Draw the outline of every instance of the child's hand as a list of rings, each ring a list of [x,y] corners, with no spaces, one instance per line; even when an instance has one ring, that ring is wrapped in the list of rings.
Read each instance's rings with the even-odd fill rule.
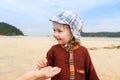
[[[46,58],[44,58],[39,60],[38,59],[37,68],[38,69],[42,69],[40,68],[46,67],[48,62]]]

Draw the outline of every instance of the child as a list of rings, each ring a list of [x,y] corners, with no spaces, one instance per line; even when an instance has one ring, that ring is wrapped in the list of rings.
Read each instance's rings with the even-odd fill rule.
[[[80,39],[80,32],[82,28],[82,22],[80,18],[75,12],[71,11],[65,11],[55,16],[50,19],[53,23],[54,36],[58,43],[58,44],[55,45],[48,51],[46,59],[42,60],[39,61],[37,66],[39,69],[48,65],[53,67],[56,66],[61,68],[61,72],[55,76],[50,79],[53,80],[99,80],[99,79],[97,75],[93,65],[87,49],[85,47],[81,45],[79,41]]]

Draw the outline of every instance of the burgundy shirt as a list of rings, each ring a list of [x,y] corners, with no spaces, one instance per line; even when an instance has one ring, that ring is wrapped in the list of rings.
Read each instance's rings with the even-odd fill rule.
[[[77,49],[75,50],[74,51],[74,58],[75,74],[75,80],[99,80],[99,79],[97,75],[93,65],[91,61],[91,59],[89,55],[88,51],[85,47],[81,46]],[[56,45],[55,45],[49,50],[47,54],[48,64],[51,66],[56,66],[61,68],[62,69],[60,73],[51,78],[51,80],[69,80],[69,73],[70,75],[69,66],[69,53],[63,48],[58,44]]]

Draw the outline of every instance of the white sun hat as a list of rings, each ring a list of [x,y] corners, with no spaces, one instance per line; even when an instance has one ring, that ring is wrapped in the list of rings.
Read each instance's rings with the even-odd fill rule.
[[[63,12],[57,15],[52,17],[50,20],[50,21],[55,22],[62,23],[60,24],[65,24],[69,25],[72,33],[74,37],[78,40],[80,40],[81,35],[80,34],[81,30],[82,32],[82,25],[83,25],[80,17],[79,16],[79,15],[72,11],[68,10],[67,11],[63,11]]]

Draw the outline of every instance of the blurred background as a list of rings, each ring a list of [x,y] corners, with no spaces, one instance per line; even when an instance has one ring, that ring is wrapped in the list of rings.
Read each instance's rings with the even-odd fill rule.
[[[48,18],[50,18],[55,15],[65,10],[72,10],[79,14],[83,22],[83,31],[86,32],[120,32],[120,15],[119,17],[120,11],[120,0],[81,0],[34,0],[1,0],[0,3],[0,22],[4,22],[17,27],[19,29],[24,32],[25,35],[35,36],[48,35],[52,34],[52,25]]]

